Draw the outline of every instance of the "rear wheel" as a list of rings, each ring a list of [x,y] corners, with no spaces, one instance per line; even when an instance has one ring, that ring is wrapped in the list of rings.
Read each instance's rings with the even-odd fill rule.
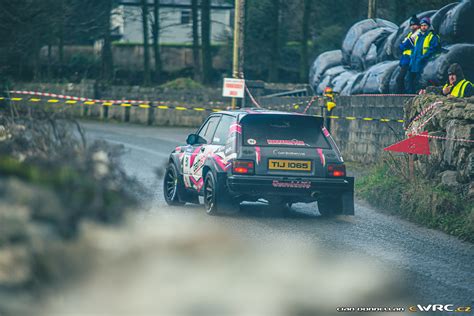
[[[204,200],[204,204],[207,214],[211,215],[215,215],[223,213],[235,213],[238,209],[238,204],[233,202],[225,188],[219,186],[214,174],[210,171],[205,175],[203,194]]]
[[[185,203],[180,201],[178,193],[181,189],[182,190],[177,171],[176,166],[172,163],[170,163],[167,168],[165,174],[163,184],[163,188],[164,196],[165,200],[168,205],[184,205]]]
[[[324,217],[329,217],[337,215],[342,213],[342,198],[338,197],[336,198],[326,198],[319,200],[318,201],[318,209],[320,214]]]

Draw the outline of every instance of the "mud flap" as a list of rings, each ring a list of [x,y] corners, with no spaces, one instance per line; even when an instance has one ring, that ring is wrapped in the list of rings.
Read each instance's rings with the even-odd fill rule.
[[[342,214],[345,215],[354,215],[354,178],[352,177],[347,177],[346,180],[348,181],[349,185],[349,189],[342,194]]]

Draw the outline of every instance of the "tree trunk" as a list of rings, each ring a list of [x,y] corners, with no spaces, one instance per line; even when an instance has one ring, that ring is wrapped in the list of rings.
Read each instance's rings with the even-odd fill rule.
[[[58,38],[58,44],[59,64],[59,78],[62,78],[64,74],[64,23],[65,23],[63,15],[60,15],[59,23]],[[63,4],[62,0],[60,6],[61,12],[64,11]]]
[[[106,0],[106,4],[104,7],[103,39],[104,41],[102,49],[101,58],[101,79],[107,82],[111,81],[113,77],[113,66],[112,43],[110,30],[111,28],[111,13],[113,6],[113,0]]]
[[[201,0],[201,4],[202,8],[201,13],[201,22],[202,50],[201,48],[202,56],[202,74],[203,78],[202,82],[206,84],[211,82],[212,70],[211,40],[210,36],[211,32],[210,7],[210,0]]]
[[[279,37],[280,27],[279,23],[280,17],[280,0],[272,0],[272,6],[270,15],[274,18],[271,19],[272,26],[271,24],[272,32],[271,41],[272,41],[271,45],[270,60],[268,80],[270,82],[278,82],[279,58]]]
[[[192,27],[193,49],[193,62],[194,80],[198,81],[202,81],[201,71],[201,67],[199,51],[200,47],[199,42],[199,32],[198,28],[199,28],[198,5],[198,0],[192,0],[191,4],[192,18]]]
[[[153,36],[154,59],[155,61],[155,82],[158,83],[160,79],[162,70],[162,66],[160,50],[159,43],[160,21],[160,0],[154,0],[153,17],[154,15]]]
[[[407,10],[407,4],[405,0],[399,0],[395,2],[395,22],[398,24],[404,23],[402,22],[409,17],[406,16]]]
[[[41,48],[38,37],[35,37],[34,42],[34,48],[35,46],[34,55],[34,61],[33,59],[34,65],[33,70],[34,76],[34,80],[36,81],[40,81],[41,79],[41,64],[40,60]]]
[[[300,72],[300,82],[308,82],[308,66],[309,68],[308,61],[308,42],[310,37],[309,34],[309,21],[310,17],[311,7],[312,0],[303,0],[303,10],[302,30],[301,49]]]
[[[52,76],[51,66],[52,64],[52,46],[49,42],[48,44],[47,49],[47,79],[50,80],[51,80]]]
[[[144,74],[143,83],[145,86],[150,84],[151,75],[150,74],[150,63],[149,48],[149,44],[148,15],[148,7],[147,0],[141,0],[142,12],[142,27],[143,33],[144,65]]]

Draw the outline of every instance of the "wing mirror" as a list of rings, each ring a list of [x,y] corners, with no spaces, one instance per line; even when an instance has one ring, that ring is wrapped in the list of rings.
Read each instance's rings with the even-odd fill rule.
[[[201,144],[206,144],[207,142],[204,138],[196,134],[189,134],[187,138],[186,143],[190,145]]]

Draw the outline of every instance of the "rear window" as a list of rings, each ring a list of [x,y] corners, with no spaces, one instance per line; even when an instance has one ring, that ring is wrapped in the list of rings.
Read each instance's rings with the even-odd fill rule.
[[[328,142],[322,132],[322,119],[310,116],[267,114],[253,114],[245,116],[241,121],[243,140],[243,145],[252,146],[268,146],[305,147],[331,148]]]

